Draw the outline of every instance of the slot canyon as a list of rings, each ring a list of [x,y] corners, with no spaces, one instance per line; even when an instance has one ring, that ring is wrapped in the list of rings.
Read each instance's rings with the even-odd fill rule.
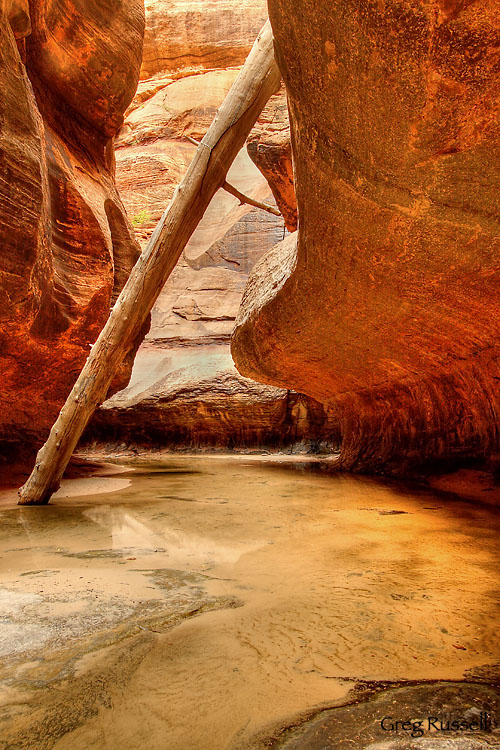
[[[500,541],[499,537],[500,319],[497,310],[500,287],[500,7],[495,0],[1,0],[0,16],[0,750],[265,750],[448,750],[500,748]],[[275,71],[278,83],[254,116],[243,95],[267,34],[272,34],[268,77],[253,83],[259,97]],[[40,501],[28,496],[51,462],[64,468]],[[136,321],[123,340],[113,341],[113,321],[122,311]],[[173,261],[174,219],[183,210],[182,246]],[[153,274],[170,265],[151,302],[145,299]],[[106,367],[112,367],[101,397],[91,390]],[[185,228],[203,200],[207,206],[193,233]],[[211,146],[210,135],[225,123],[224,134]],[[192,206],[182,202],[199,179]]]

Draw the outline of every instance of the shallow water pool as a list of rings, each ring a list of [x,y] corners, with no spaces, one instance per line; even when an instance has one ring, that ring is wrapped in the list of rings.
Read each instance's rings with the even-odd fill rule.
[[[88,495],[57,496],[48,507],[13,507],[0,510],[0,643],[1,669],[0,748],[199,750],[263,746],[276,729],[315,709],[347,701],[356,685],[369,683],[460,679],[494,673],[499,660],[500,550],[497,509],[424,489],[322,471],[322,464],[203,457],[136,463],[118,478],[102,477]]]

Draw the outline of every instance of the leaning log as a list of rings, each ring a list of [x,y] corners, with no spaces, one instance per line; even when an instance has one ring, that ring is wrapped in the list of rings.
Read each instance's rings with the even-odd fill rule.
[[[260,33],[244,65],[201,142],[185,175],[116,302],[102,331],[92,348],[88,358],[51,431],[46,443],[38,452],[34,469],[27,481],[19,491],[19,505],[46,504],[57,487],[80,437],[97,406],[105,400],[110,384],[132,340],[136,337],[187,243],[200,221],[214,194],[224,185],[227,172],[271,95],[279,90],[280,74],[274,58],[272,31],[268,20]]]

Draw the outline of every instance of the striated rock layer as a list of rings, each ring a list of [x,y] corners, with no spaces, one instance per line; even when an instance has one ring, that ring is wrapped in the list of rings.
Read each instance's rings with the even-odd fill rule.
[[[240,373],[261,381],[302,391],[338,410],[341,422],[343,467],[364,471],[403,472],[464,459],[496,461],[499,449],[500,318],[497,313],[500,285],[500,94],[497,84],[500,67],[500,9],[496,0],[320,0],[316,1],[270,0],[269,5],[279,62],[288,91],[300,222],[297,243],[280,245],[255,270],[245,294],[231,349]]]
[[[121,125],[124,112],[134,94],[140,70],[144,22],[141,0],[91,2],[87,0],[11,0],[0,7],[0,237],[1,241],[0,266],[0,442],[3,453],[6,446],[35,448],[43,441],[109,313],[110,305],[130,272],[139,250],[114,184],[112,138]],[[114,382],[114,390],[127,382],[133,351]]]
[[[129,387],[108,400],[96,414],[86,439],[98,438],[99,442],[122,443],[156,448],[160,447],[177,450],[194,449],[240,450],[263,449],[288,449],[294,452],[330,452],[338,448],[338,421],[336,416],[308,396],[254,382],[238,374],[232,363],[228,345],[205,345],[194,347],[167,346],[164,350],[148,343],[141,348]]]
[[[179,0],[146,0],[147,25],[141,79],[147,79],[167,71],[171,73],[220,69],[242,65],[260,29],[267,18],[266,0]]]

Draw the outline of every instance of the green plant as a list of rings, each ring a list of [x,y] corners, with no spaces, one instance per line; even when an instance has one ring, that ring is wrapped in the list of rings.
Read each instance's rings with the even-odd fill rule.
[[[136,214],[132,218],[132,224],[136,227],[142,226],[151,220],[151,215],[147,209],[142,209]]]

